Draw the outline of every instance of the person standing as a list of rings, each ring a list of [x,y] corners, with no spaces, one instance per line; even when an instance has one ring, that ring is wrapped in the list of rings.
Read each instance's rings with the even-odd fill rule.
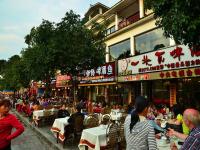
[[[24,128],[23,126],[14,115],[10,114],[9,111],[11,107],[11,104],[9,100],[2,98],[0,98],[0,150],[11,150],[11,140],[15,138],[21,134],[24,130]],[[12,133],[12,129],[14,128],[16,129],[15,132]]]
[[[154,129],[150,122],[146,119],[147,114],[148,110],[148,100],[141,96],[138,96],[135,101],[135,107],[131,114],[126,117],[124,127],[124,132],[127,145],[126,150],[156,150],[157,148]]]

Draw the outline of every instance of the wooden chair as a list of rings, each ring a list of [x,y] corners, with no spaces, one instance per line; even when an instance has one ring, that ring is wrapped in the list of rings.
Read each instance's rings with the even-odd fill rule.
[[[119,147],[118,142],[118,125],[114,123],[111,123],[106,130],[106,139],[107,143],[106,150],[109,150],[118,149],[118,145]]]
[[[120,123],[118,127],[118,131],[119,135],[118,137],[119,147],[120,150],[125,150],[126,148],[126,144],[124,132],[124,123]]]
[[[103,115],[101,120],[101,124],[108,125],[110,121],[111,116],[108,114],[104,114],[106,115]]]
[[[70,142],[72,142],[73,144],[74,140],[74,129],[72,125],[69,124],[65,126],[64,131],[65,140],[62,142],[63,146],[63,149],[65,144],[65,143]],[[58,136],[60,135],[57,135],[57,140],[58,142],[59,138]]]
[[[86,122],[85,127],[88,128],[97,127],[99,124],[99,120],[92,116],[89,116],[86,120]]]
[[[53,108],[53,106],[51,105],[49,105],[44,109],[48,110]]]
[[[122,117],[121,115],[119,122],[120,124],[124,124],[126,118],[128,114],[122,113]]]
[[[79,115],[75,117],[74,120],[74,134],[75,138],[80,137],[82,133],[82,131],[84,128],[83,121],[84,123],[84,117],[80,115]]]
[[[107,107],[106,106],[103,110],[102,114],[110,114],[111,112],[111,108]]]

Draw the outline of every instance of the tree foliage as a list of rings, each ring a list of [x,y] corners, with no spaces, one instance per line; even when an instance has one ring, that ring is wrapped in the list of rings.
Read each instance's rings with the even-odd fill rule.
[[[1,85],[3,89],[7,89],[14,90],[14,91],[18,90],[22,87],[27,87],[29,81],[30,80],[26,78],[26,73],[24,71],[24,65],[22,61],[20,56],[16,55],[14,55],[6,62],[5,67],[3,71],[3,78],[1,80]]]
[[[80,18],[80,16],[76,14],[72,11],[70,11],[65,14],[64,18],[58,23],[51,22],[47,20],[43,20],[41,24],[37,27],[33,27],[30,32],[25,38],[25,43],[29,46],[21,51],[21,57],[17,55],[12,56],[8,61],[0,60],[0,75],[3,74],[3,79],[0,80],[1,87],[5,89],[17,90],[21,87],[27,87],[30,81],[33,80],[39,81],[40,80],[45,81],[49,85],[51,78],[55,76],[56,71],[60,69],[63,74],[69,74],[75,77],[80,72],[85,69],[92,67],[98,66],[104,62],[104,52],[105,48],[103,43],[103,39],[104,35],[102,26],[95,24],[90,30],[84,27],[83,22]]]
[[[29,71],[30,78],[36,80],[46,80],[51,77],[53,77],[56,70],[61,70],[62,73],[73,75],[77,75],[81,70],[86,69],[90,67],[96,66],[103,62],[104,58],[104,47],[103,43],[99,40],[102,37],[93,34],[91,30],[86,29],[83,25],[79,15],[76,14],[72,11],[70,11],[65,14],[65,16],[60,22],[56,24],[49,21],[45,20],[37,27],[32,28],[31,32],[25,37],[25,41],[28,45],[28,47],[22,51],[22,58],[26,65],[26,70]]]
[[[200,17],[200,13],[199,0],[145,0],[145,6],[147,9],[151,9],[154,11],[154,15],[156,19],[156,25],[159,26],[163,27],[165,35],[168,37],[172,37],[177,43],[186,44],[184,45],[188,44],[191,47],[196,47],[200,46]]]

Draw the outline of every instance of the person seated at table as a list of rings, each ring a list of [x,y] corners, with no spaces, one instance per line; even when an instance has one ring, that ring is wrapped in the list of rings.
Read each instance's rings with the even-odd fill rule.
[[[24,101],[23,102],[22,107],[22,111],[26,116],[30,116],[31,114],[31,110],[28,102]]]
[[[126,140],[127,145],[126,149],[129,150],[133,150],[131,149],[138,150],[142,150],[140,149],[146,150],[150,149],[151,150],[156,150],[157,148],[154,129],[148,120],[146,120],[146,118],[148,110],[148,100],[141,96],[137,96],[135,100],[135,108],[131,113],[131,115],[128,115],[125,120],[124,127],[125,138]]]
[[[154,104],[152,103],[151,103],[148,109],[147,119],[148,118],[150,120],[154,120],[158,114],[157,110]]]
[[[70,114],[66,109],[66,105],[64,103],[59,110],[57,116],[57,118],[63,118],[71,115]]]
[[[68,120],[68,123],[72,125],[73,126],[74,126],[75,120],[76,117],[79,116],[83,117],[84,120],[84,115],[85,114],[81,113],[81,109],[77,104],[76,108],[76,112],[72,114]]]
[[[176,118],[170,121],[168,121],[168,126],[169,128],[173,128],[174,126],[174,130],[175,130],[186,135],[190,134],[189,133],[189,128],[188,128],[183,120],[183,116],[182,113],[183,115],[183,110],[180,106],[180,105],[177,104],[172,107],[172,111],[174,114],[174,115]]]
[[[43,109],[43,107],[44,106],[40,105],[39,101],[36,101],[34,105],[32,107],[33,112],[34,111]]]
[[[45,108],[49,105],[48,101],[46,100],[48,99],[43,99],[42,106]]]
[[[181,148],[181,150],[199,150],[200,148],[200,114],[198,110],[192,109],[186,109],[183,114],[184,121],[185,123],[189,128],[191,132],[190,133],[186,138]],[[175,143],[172,143],[171,146],[171,150],[178,150],[178,149]]]

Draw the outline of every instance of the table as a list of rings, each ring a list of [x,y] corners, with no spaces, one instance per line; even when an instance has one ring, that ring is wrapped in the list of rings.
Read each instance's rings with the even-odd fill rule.
[[[162,143],[161,139],[156,139],[157,145],[158,150],[170,150],[170,143],[164,144]],[[181,147],[181,145],[178,145],[178,141],[183,141],[177,138],[176,138],[173,140],[179,150]]]
[[[52,115],[53,115],[57,113],[58,111],[58,109],[56,109],[52,108],[54,109],[44,110],[37,110],[33,111],[33,118],[35,119],[39,119],[40,117],[44,117],[45,116],[45,112],[49,112],[51,116]]]
[[[106,133],[107,125],[100,125],[100,126],[92,128],[86,129],[83,130],[81,137],[80,142],[78,146],[80,150],[85,150],[86,145],[89,149],[95,150],[99,150],[106,147],[107,144],[106,139]]]
[[[55,133],[56,133],[56,137],[58,138],[63,142],[65,139],[64,133],[65,131],[64,130],[65,126],[69,124],[68,121],[68,119],[71,117],[67,116],[69,117],[55,119],[55,120],[51,129],[52,132]]]

